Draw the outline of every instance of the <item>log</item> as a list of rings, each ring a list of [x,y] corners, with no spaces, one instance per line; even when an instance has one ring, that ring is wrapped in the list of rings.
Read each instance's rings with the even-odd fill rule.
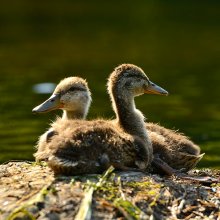
[[[16,219],[72,219],[76,218],[91,219],[177,219],[220,219],[220,183],[214,183],[206,185],[186,179],[178,179],[174,177],[161,176],[147,173],[130,171],[123,172],[115,171],[111,168],[102,175],[96,174],[92,175],[72,176],[55,176],[48,166],[44,163],[24,162],[10,162],[0,165],[0,219],[5,219],[9,220]],[[209,175],[219,179],[220,171],[206,169],[204,170],[192,170],[191,175],[197,176]]]

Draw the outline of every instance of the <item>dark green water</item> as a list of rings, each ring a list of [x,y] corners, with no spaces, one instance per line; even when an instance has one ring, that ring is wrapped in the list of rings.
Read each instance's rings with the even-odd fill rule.
[[[34,147],[39,135],[43,133],[58,112],[45,115],[35,115],[31,113],[32,108],[44,101],[49,95],[41,95],[33,93],[32,86],[38,83],[47,82],[57,82],[64,77],[74,75],[82,76],[87,79],[93,94],[93,101],[89,118],[100,116],[109,118],[113,116],[105,87],[106,79],[115,66],[124,62],[133,63],[142,67],[152,80],[170,92],[170,96],[166,97],[150,96],[143,96],[136,99],[138,108],[144,112],[149,121],[158,122],[166,127],[178,129],[183,132],[199,145],[206,154],[199,167],[220,167],[220,43],[220,4],[216,1],[194,1],[190,3],[173,1],[141,1],[134,3],[130,1],[123,2],[113,1],[109,2],[101,1],[49,1],[43,2],[23,0],[19,1],[1,3],[0,14],[0,136],[0,162],[16,159],[22,159],[33,160]]]

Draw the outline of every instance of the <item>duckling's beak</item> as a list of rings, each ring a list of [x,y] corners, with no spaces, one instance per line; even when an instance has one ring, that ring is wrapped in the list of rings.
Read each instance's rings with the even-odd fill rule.
[[[53,110],[62,108],[62,103],[60,101],[60,95],[58,94],[53,94],[50,98],[41,104],[36,107],[31,111],[34,113],[43,113],[48,112]]]
[[[164,89],[154,83],[150,81],[148,86],[145,91],[145,93],[150,94],[164,95],[168,95],[168,92]]]

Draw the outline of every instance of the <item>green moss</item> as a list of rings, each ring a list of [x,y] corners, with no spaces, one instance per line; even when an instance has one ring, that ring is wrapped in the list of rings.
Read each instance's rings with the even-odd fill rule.
[[[124,212],[126,212],[127,216],[124,217],[130,218],[129,217],[133,219],[140,219],[141,210],[136,206],[129,201],[127,200],[125,200],[121,198],[116,198],[118,199],[115,199],[113,203],[115,207],[119,209],[119,211]]]
[[[123,183],[124,185],[134,188],[139,189],[143,189],[143,188],[147,189],[148,187],[148,189],[153,187],[154,188],[158,188],[162,187],[162,185],[157,183],[154,183],[150,181],[145,181],[143,182],[129,182]]]
[[[48,166],[46,162],[44,161],[34,161],[36,162],[31,162],[31,165],[34,166],[41,166],[45,167]]]

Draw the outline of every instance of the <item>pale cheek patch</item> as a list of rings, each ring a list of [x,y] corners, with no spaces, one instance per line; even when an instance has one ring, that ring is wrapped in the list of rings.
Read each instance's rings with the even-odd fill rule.
[[[69,103],[72,97],[68,94],[65,94],[63,97],[62,96],[60,101],[64,104],[68,103],[68,101]]]
[[[81,98],[81,94],[77,93],[73,94],[75,95],[71,95],[68,97],[72,100],[70,101],[79,100]]]
[[[63,104],[64,110],[67,106],[68,108],[69,103],[71,103],[73,98],[74,97],[69,94],[65,94],[65,95],[61,97],[60,102]]]
[[[74,93],[76,94],[66,94],[64,98],[63,97],[63,102],[65,106],[65,109],[73,110],[79,108],[81,108],[85,101],[85,97],[80,94]]]

